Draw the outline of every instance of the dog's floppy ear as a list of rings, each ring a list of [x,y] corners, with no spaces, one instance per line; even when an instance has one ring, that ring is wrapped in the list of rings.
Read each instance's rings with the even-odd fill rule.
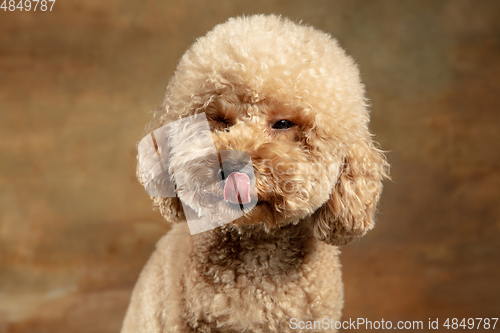
[[[163,217],[170,222],[185,222],[186,220],[180,199],[176,197],[174,180],[168,169],[169,161],[169,149],[168,145],[167,132],[165,127],[161,127],[147,135],[142,139],[138,145],[138,161],[136,173],[139,182],[144,186],[147,193],[153,198],[154,206],[158,207]]]
[[[362,236],[374,226],[374,218],[376,207],[382,188],[382,180],[388,176],[388,165],[382,152],[374,146],[370,139],[356,142],[350,146],[344,159],[344,163],[341,167],[339,178],[333,189],[328,201],[313,214],[313,225],[314,235],[319,239],[331,245],[342,245]]]
[[[155,207],[158,207],[162,216],[169,222],[176,223],[186,222],[186,219],[180,199],[177,197],[173,197],[169,198],[154,198],[153,202]]]
[[[182,222],[186,222],[186,220],[183,209],[181,201],[178,197],[157,197],[153,196],[153,205],[159,209],[161,214],[168,222],[177,223]],[[136,172],[137,177],[142,186],[146,186],[145,178],[141,171],[141,169],[138,164]]]

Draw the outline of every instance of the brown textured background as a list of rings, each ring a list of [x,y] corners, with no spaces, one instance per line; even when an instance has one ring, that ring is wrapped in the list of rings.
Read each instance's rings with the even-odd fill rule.
[[[151,206],[149,198],[134,178],[135,146],[149,117],[148,111],[160,101],[177,60],[195,38],[233,15],[276,12],[315,26],[334,35],[359,64],[372,106],[372,130],[383,148],[389,152],[393,182],[386,182],[377,227],[362,240],[344,247],[342,257],[346,296],[344,318],[364,317],[373,320],[423,320],[452,317],[500,317],[500,1],[237,1],[203,1],[57,0],[52,12],[0,12],[0,332],[118,332],[134,282],[159,237],[169,229]]]

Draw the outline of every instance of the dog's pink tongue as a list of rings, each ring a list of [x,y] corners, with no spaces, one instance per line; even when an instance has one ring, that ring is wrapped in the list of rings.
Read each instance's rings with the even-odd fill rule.
[[[250,192],[250,180],[247,174],[243,173],[233,172],[228,177],[225,184],[224,191],[224,199],[234,204],[246,204],[250,203],[251,199]]]

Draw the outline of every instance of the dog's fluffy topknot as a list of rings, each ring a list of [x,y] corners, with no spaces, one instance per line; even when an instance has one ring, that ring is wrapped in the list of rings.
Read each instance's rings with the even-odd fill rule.
[[[213,96],[231,92],[235,93],[244,102],[255,102],[267,98],[271,98],[286,105],[299,106],[316,114],[318,124],[325,122],[333,125],[338,137],[351,141],[356,141],[355,134],[349,133],[358,124],[368,122],[368,116],[365,108],[364,89],[359,77],[359,72],[354,62],[331,36],[312,27],[296,24],[288,19],[273,15],[255,15],[255,16],[232,18],[218,26],[196,41],[180,60],[174,76],[169,85],[165,104],[167,116],[171,120],[189,115],[209,103]]]

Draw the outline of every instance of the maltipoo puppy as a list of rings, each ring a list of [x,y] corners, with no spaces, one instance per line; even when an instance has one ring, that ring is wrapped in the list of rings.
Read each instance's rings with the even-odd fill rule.
[[[362,236],[374,226],[374,216],[387,166],[384,156],[374,143],[368,129],[369,116],[362,83],[355,63],[330,35],[277,16],[257,15],[232,19],[217,26],[193,45],[183,56],[169,85],[164,104],[139,146],[138,177],[167,221],[174,223],[171,231],[159,241],[156,249],[137,282],[123,326],[122,333],[183,332],[261,332],[336,331],[343,304],[343,288],[337,247]]]

